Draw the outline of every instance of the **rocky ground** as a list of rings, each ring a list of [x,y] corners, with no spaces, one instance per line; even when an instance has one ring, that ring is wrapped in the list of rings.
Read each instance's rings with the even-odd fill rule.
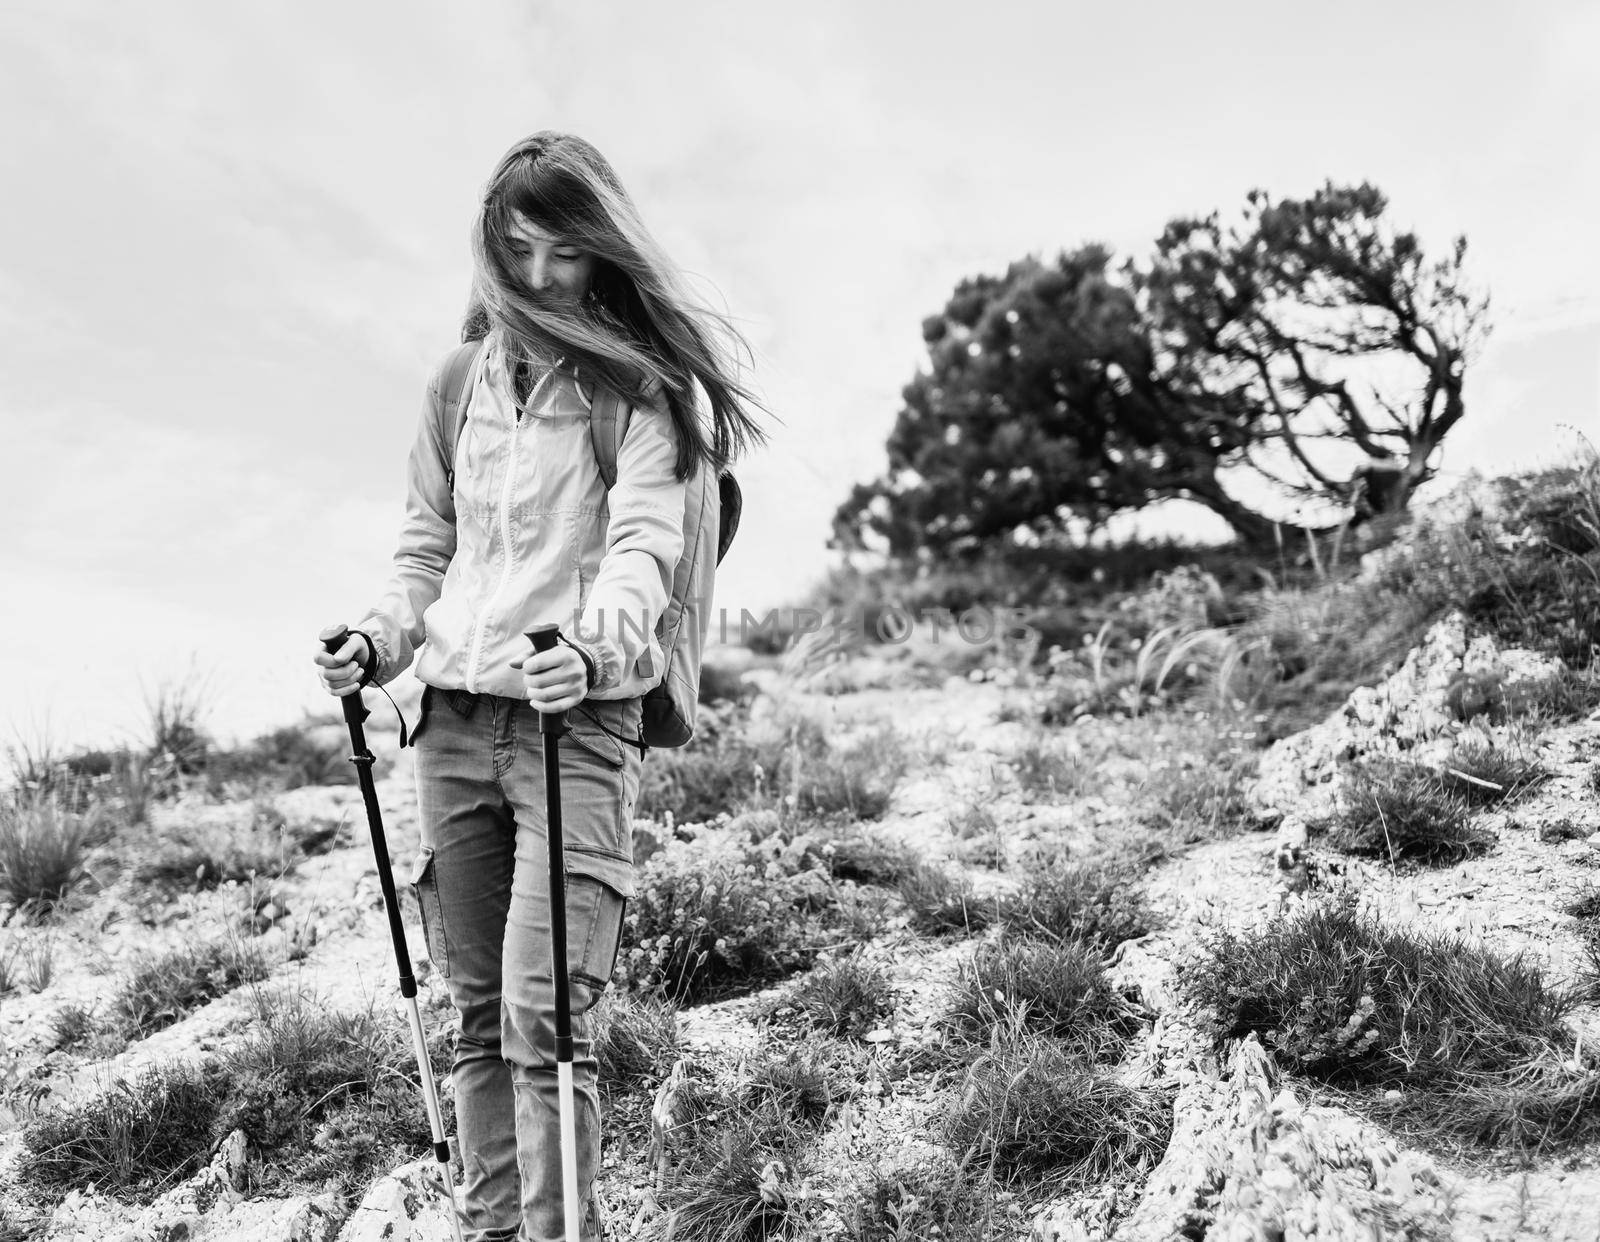
[[[1341,883],[1390,920],[1427,926],[1536,958],[1558,978],[1573,978],[1584,962],[1576,921],[1561,910],[1600,878],[1600,799],[1594,779],[1600,721],[1592,718],[1527,737],[1460,722],[1446,701],[1465,673],[1511,683],[1541,674],[1538,658],[1467,641],[1459,620],[1446,620],[1386,683],[1360,691],[1326,722],[1269,750],[1250,794],[1260,828],[1165,845],[1146,878],[1161,929],[1117,948],[1112,972],[1154,1018],[1118,1073],[1175,1092],[1175,1130],[1165,1157],[1141,1179],[1054,1201],[1015,1203],[1015,1236],[1036,1239],[1435,1238],[1600,1240],[1600,1151],[1570,1148],[1520,1167],[1488,1157],[1409,1146],[1317,1090],[1285,1077],[1253,1037],[1218,1053],[1176,983],[1204,932],[1279,918]],[[13,1105],[5,1158],[10,1160],[29,1089],[59,1101],[166,1057],[204,1055],[248,1022],[248,996],[228,994],[107,1062],[44,1051],[56,1010],[100,996],[132,955],[255,915],[267,925],[261,939],[279,963],[268,986],[309,986],[334,1003],[395,1008],[392,957],[355,788],[314,788],[277,796],[283,814],[343,825],[329,849],[262,893],[239,887],[159,905],[117,879],[65,917],[55,935],[55,976],[38,992],[5,997],[0,1024]],[[855,726],[888,721],[910,741],[914,761],[880,829],[998,889],[1012,882],[1005,865],[1046,849],[1078,856],[1155,835],[1117,788],[1133,788],[1152,754],[1128,756],[1126,779],[1085,796],[1026,797],[1013,772],[1016,754],[1039,735],[1017,709],[1017,689],[958,676],[933,687],[871,660],[823,690],[799,688],[772,670],[756,673],[774,702],[820,714],[845,738]],[[1527,800],[1481,817],[1495,848],[1446,868],[1424,869],[1328,855],[1306,840],[1304,822],[1338,797],[1339,763],[1377,753],[1438,760],[1467,728],[1529,749],[1553,775]],[[73,1192],[39,1235],[47,1239],[347,1239],[441,1239],[451,1236],[427,1165],[408,1166],[378,1184],[353,1216],[339,1224],[326,1197],[250,1202],[238,1192],[243,1156],[234,1141],[201,1174],[145,1209],[132,1210],[89,1192]],[[817,1237],[838,1232],[826,1204],[852,1170],[910,1159],[926,1147],[936,1100],[894,1065],[938,1039],[943,989],[973,942],[935,942],[894,926],[867,951],[894,966],[897,1010],[866,1051],[860,1093],[832,1116],[818,1146],[821,1173],[803,1192],[816,1196]],[[640,1144],[611,1143],[601,1189],[615,1238],[660,1236],[648,1154]],[[763,997],[744,997],[680,1014],[688,1055],[705,1066],[733,1065],[763,1038],[754,1017]],[[408,767],[403,759],[379,786],[394,857],[408,859],[417,838]],[[1600,1012],[1581,1010],[1572,1025],[1575,1064],[1596,1073]],[[985,807],[994,831],[978,842],[952,830],[952,807]],[[151,830],[158,835],[217,807],[185,802],[159,809]],[[1056,732],[1069,746],[1076,731],[1150,726],[1090,720]],[[423,979],[436,1006],[438,981]]]

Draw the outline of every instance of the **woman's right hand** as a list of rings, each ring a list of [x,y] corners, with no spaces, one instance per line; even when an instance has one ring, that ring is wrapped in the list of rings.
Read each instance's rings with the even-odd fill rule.
[[[330,654],[319,644],[314,658],[320,679],[327,693],[336,697],[343,697],[360,690],[364,665],[369,657],[369,647],[363,635],[352,632],[338,651]]]

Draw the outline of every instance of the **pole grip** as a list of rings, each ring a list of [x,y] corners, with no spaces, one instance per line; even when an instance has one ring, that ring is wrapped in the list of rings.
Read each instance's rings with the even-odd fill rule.
[[[559,640],[559,626],[552,622],[539,625],[525,633],[537,654],[554,649]],[[559,736],[567,731],[567,713],[563,711],[554,713],[540,713],[540,734],[553,734]]]
[[[355,693],[341,697],[341,707],[347,724],[358,728],[368,715],[364,707],[361,694],[358,689]],[[327,654],[335,655],[348,638],[350,632],[347,626],[341,623],[337,623],[324,628],[318,635]]]

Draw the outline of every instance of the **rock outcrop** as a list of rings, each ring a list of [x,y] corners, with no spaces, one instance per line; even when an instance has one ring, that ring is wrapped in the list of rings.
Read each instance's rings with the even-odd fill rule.
[[[1489,724],[1489,706],[1512,687],[1556,674],[1561,666],[1554,660],[1520,649],[1501,649],[1486,635],[1468,641],[1465,618],[1455,612],[1434,625],[1396,672],[1377,686],[1356,688],[1341,709],[1319,724],[1274,744],[1262,758],[1258,778],[1249,798],[1258,817],[1271,823],[1291,814],[1307,820],[1333,809],[1341,766],[1373,757],[1401,758],[1426,765],[1440,765],[1465,741],[1493,747],[1502,740],[1496,727]]]
[[[163,1194],[130,1221],[128,1207],[89,1190],[72,1191],[56,1209],[43,1236],[45,1242],[287,1242],[329,1242],[335,1235],[337,1218],[331,1196],[295,1197],[278,1200],[244,1201],[245,1135],[234,1130],[205,1170]]]

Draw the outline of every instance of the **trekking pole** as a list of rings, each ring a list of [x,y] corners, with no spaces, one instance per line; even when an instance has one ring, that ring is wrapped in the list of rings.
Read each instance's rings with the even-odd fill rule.
[[[374,758],[367,746],[362,723],[368,715],[359,691],[342,697],[343,714],[349,730],[352,749],[350,760],[355,766],[367,816],[376,865],[387,913],[398,970],[400,991],[407,1004],[412,1037],[435,1156],[450,1203],[450,1216],[455,1242],[464,1242],[449,1165],[450,1153],[417,998],[417,985],[412,969],[372,773]],[[318,636],[328,654],[336,654],[350,634],[346,626],[339,624],[324,629]]]
[[[559,740],[568,730],[566,712],[539,713],[547,802],[547,843],[550,901],[552,970],[555,998],[555,1046],[557,1067],[565,1242],[580,1242],[573,1074],[573,1046],[567,954],[567,930],[564,855],[560,794]],[[536,652],[548,651],[557,644],[558,627],[551,622],[526,633]]]

